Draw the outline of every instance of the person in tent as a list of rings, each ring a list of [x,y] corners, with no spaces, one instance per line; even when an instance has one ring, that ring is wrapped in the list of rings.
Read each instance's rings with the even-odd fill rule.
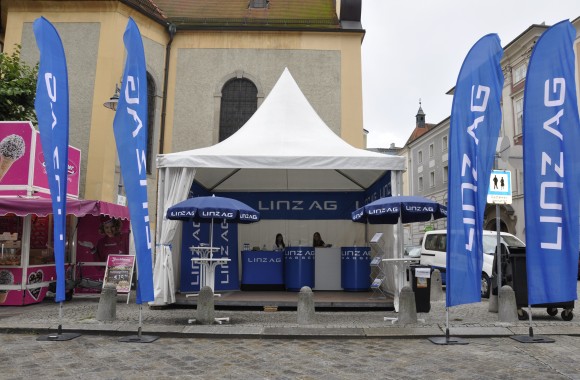
[[[321,239],[321,236],[319,232],[315,232],[313,236],[313,247],[326,247],[326,246],[325,242]]]
[[[283,250],[287,247],[286,246],[283,239],[283,235],[280,233],[279,233],[276,235],[275,242],[273,249],[276,250]]]

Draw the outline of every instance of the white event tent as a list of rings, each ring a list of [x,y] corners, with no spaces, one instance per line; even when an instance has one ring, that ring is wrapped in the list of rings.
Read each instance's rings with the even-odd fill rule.
[[[222,142],[209,147],[157,156],[158,177],[157,222],[156,240],[157,244],[154,274],[155,304],[175,303],[175,281],[173,270],[174,259],[170,248],[179,222],[165,219],[167,209],[174,204],[186,199],[194,179],[212,193],[253,191],[272,192],[297,191],[364,191],[389,171],[393,172],[391,179],[392,190],[400,188],[401,172],[406,169],[406,160],[402,157],[382,154],[353,147],[340,138],[323,122],[301,91],[289,71],[285,69],[278,81],[255,114],[234,134]]]

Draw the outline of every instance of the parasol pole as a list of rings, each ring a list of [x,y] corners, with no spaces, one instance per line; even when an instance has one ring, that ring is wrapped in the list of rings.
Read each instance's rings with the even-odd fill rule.
[[[212,216],[210,226],[210,258],[213,258],[213,230],[214,220]]]

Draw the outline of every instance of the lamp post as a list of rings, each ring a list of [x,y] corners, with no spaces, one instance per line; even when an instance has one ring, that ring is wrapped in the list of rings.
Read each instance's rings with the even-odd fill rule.
[[[111,96],[109,100],[103,103],[103,106],[116,112],[120,94],[120,89],[117,83],[115,83],[115,93]],[[123,182],[121,173],[119,168],[118,190],[117,197],[117,204],[126,205],[126,198],[123,194]]]

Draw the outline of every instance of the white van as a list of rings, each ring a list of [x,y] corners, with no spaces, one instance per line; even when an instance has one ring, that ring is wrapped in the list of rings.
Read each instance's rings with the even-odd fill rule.
[[[422,239],[420,265],[428,265],[435,269],[439,269],[442,275],[442,281],[445,282],[446,258],[447,232],[446,230],[427,231]],[[497,242],[497,233],[494,231],[483,230],[483,264],[481,282],[481,297],[488,298],[490,293],[493,261]],[[525,247],[524,243],[512,234],[501,232],[501,242],[507,246]]]

